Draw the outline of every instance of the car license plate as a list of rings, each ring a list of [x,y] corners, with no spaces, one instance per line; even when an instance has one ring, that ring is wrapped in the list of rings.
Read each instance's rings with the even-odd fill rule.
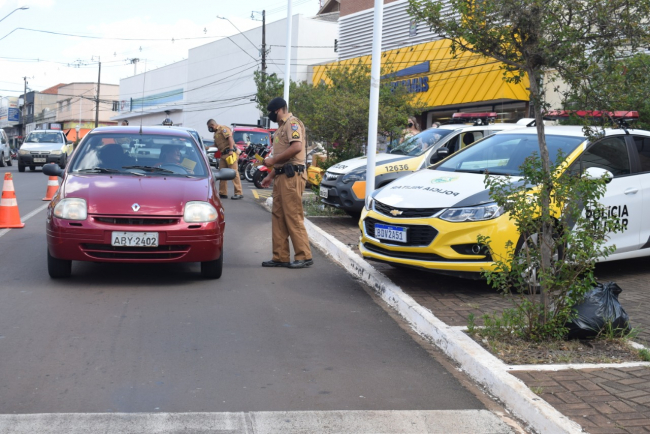
[[[46,158],[35,158],[32,160],[36,163],[44,163],[46,162]]]
[[[407,228],[396,226],[387,225],[381,224],[375,224],[375,238],[384,240],[395,241],[406,243],[407,241]]]
[[[159,234],[156,232],[121,232],[113,231],[111,242],[112,246],[127,247],[157,247],[158,245]]]
[[[320,197],[327,198],[328,198],[328,188],[320,186]]]

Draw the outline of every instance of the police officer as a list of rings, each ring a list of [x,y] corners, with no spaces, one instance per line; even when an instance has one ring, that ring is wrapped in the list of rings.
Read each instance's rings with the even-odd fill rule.
[[[278,130],[274,133],[273,144],[273,155],[263,160],[266,166],[273,169],[262,182],[262,187],[268,187],[274,179],[273,196],[272,223],[272,240],[273,256],[271,260],[262,263],[262,267],[276,267],[303,268],[313,265],[313,260],[308,237],[304,224],[304,214],[302,202],[302,194],[306,184],[307,176],[306,170],[305,131],[303,123],[297,118],[288,112],[286,101],[279,97],[273,99],[267,106],[269,120],[278,123]],[[289,238],[291,238],[295,254],[294,261],[290,263],[290,253]]]
[[[233,181],[235,194],[230,199],[237,200],[243,198],[243,192],[238,169],[238,162],[236,158],[234,164],[228,164],[225,159],[232,153],[237,154],[237,150],[229,127],[217,124],[215,120],[211,119],[207,122],[208,130],[214,134],[214,141],[215,145],[221,153],[219,164],[219,168],[229,168],[235,170],[236,175]],[[223,199],[227,199],[228,195],[227,180],[221,180],[219,186],[219,196]]]

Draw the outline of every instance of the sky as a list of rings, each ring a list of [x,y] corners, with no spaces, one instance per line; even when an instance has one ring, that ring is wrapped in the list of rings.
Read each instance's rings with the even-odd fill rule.
[[[287,13],[287,0],[186,0],[182,1],[162,0],[112,0],[108,1],[88,0],[0,0],[0,96],[17,96],[23,93],[23,77],[27,77],[28,89],[40,91],[59,83],[82,82],[96,82],[98,77],[98,59],[102,62],[101,83],[119,84],[119,80],[133,75],[136,67],[138,73],[185,59],[190,49],[261,25],[261,21],[251,20],[252,11],[267,10],[267,23],[284,19]],[[319,0],[292,0],[292,14],[315,15],[319,8]],[[141,59],[134,65],[129,59]],[[30,9],[11,12],[20,7]],[[261,19],[261,14],[256,14],[256,18]],[[57,35],[63,33],[76,36]]]

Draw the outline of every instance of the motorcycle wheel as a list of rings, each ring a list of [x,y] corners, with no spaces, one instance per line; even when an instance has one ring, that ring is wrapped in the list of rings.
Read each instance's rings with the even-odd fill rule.
[[[260,189],[264,188],[261,183],[268,174],[268,172],[264,171],[257,170],[253,176],[253,182],[256,188]]]
[[[256,171],[256,167],[254,166],[252,162],[251,162],[246,165],[246,166],[244,170],[244,175],[247,181],[252,182],[253,180],[254,172]]]

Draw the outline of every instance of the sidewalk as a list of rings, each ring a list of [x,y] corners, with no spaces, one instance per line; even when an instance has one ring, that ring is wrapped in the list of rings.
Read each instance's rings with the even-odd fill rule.
[[[511,372],[548,403],[591,433],[650,433],[650,366],[618,368],[543,370],[520,370]],[[469,313],[474,313],[478,324],[482,314],[495,312],[511,306],[509,302],[482,281],[467,280],[409,269],[398,269],[386,264],[372,262],[372,266],[401,287],[402,291],[409,295],[422,306],[430,310],[438,319],[451,326],[466,326]],[[600,264],[595,268],[599,281],[615,281],[624,290],[619,299],[629,315],[632,326],[641,330],[637,341],[646,345],[650,339],[650,292],[646,283],[650,277],[647,258]],[[358,255],[359,228],[356,221],[351,218],[325,218],[311,217],[311,222],[349,247]]]

